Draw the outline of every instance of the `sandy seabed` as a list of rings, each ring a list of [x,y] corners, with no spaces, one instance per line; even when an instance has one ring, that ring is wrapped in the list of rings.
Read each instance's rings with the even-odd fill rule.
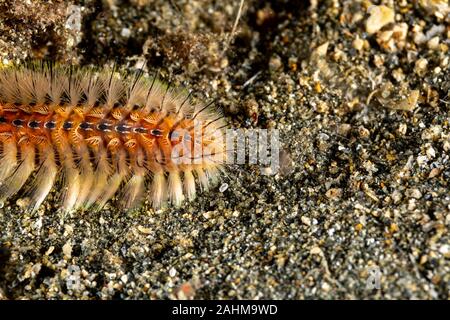
[[[448,1],[330,1],[246,1],[235,35],[229,37],[239,6],[239,1],[203,1],[93,0],[55,3],[0,0],[0,61],[2,65],[21,63],[29,59],[44,59],[80,65],[117,65],[130,71],[146,62],[151,72],[158,69],[162,76],[199,93],[199,99],[216,99],[232,127],[246,129],[279,129],[281,142],[281,168],[277,174],[267,175],[256,165],[231,166],[218,186],[179,208],[168,208],[156,212],[147,204],[135,212],[122,212],[112,203],[100,212],[58,213],[57,190],[50,195],[40,210],[30,215],[20,209],[21,194],[8,201],[0,211],[0,299],[130,299],[234,299],[302,299],[331,298],[408,299],[449,299],[450,286],[450,99],[450,22]],[[376,286],[370,286],[373,275],[378,276]]]

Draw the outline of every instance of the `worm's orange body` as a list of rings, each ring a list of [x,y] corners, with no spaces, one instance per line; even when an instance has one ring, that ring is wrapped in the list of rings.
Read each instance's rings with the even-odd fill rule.
[[[204,189],[222,168],[225,153],[222,130],[225,126],[222,119],[215,110],[205,106],[191,105],[188,96],[175,92],[155,79],[151,82],[140,76],[132,78],[111,72],[93,74],[91,70],[69,70],[61,68],[7,69],[0,72],[0,142],[2,147],[0,155],[0,203],[28,185],[29,210],[37,209],[58,179],[62,181],[63,208],[67,210],[94,205],[100,208],[119,190],[123,205],[126,209],[133,206],[146,194],[156,209],[168,201],[178,206],[185,197],[193,199],[196,192],[196,177]],[[35,175],[34,181],[28,184],[33,171]],[[152,184],[147,192],[146,183]]]

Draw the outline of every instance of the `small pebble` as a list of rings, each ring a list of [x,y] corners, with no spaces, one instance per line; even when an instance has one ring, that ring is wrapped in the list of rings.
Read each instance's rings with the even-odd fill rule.
[[[69,240],[63,247],[62,249],[63,253],[67,258],[71,258],[72,250],[72,246]]]
[[[363,49],[364,45],[364,41],[357,36],[353,41],[353,46],[356,50],[361,51]]]
[[[121,36],[126,38],[130,37],[131,34],[131,30],[127,28],[123,28],[121,31]]]
[[[309,217],[305,216],[301,216],[301,219],[302,223],[308,226],[311,226],[311,219]]]
[[[220,186],[219,190],[222,194],[224,192],[228,189],[229,185],[226,183],[224,183]]]
[[[428,41],[427,45],[429,49],[434,50],[438,49],[439,48],[439,44],[440,40],[438,36],[437,36],[435,37],[434,37]]]
[[[369,34],[373,34],[379,30],[384,26],[390,23],[394,22],[395,15],[394,10],[384,5],[378,6],[373,6],[369,8],[369,13],[370,15],[366,22],[366,30]]]
[[[420,58],[422,59],[417,60],[415,64],[415,69],[414,69],[417,75],[422,76],[424,75],[427,70],[428,62],[425,58]]]
[[[172,267],[169,271],[169,276],[171,277],[175,277],[177,272],[175,268]]]

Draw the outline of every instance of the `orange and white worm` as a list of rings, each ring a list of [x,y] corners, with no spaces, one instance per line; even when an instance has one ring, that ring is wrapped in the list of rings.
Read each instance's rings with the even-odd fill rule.
[[[216,179],[223,169],[225,161],[225,144],[222,138],[226,124],[223,117],[216,108],[207,104],[194,104],[189,94],[172,88],[155,77],[143,77],[143,71],[130,75],[112,70],[99,71],[89,68],[79,68],[45,64],[35,64],[29,67],[7,67],[0,71],[0,204],[23,189],[27,210],[35,211],[56,184],[61,196],[61,208],[66,211],[75,209],[100,208],[117,193],[120,204],[125,208],[132,208],[146,198],[156,209],[168,203],[178,206],[186,199],[193,200],[197,189],[207,189],[211,182]]]

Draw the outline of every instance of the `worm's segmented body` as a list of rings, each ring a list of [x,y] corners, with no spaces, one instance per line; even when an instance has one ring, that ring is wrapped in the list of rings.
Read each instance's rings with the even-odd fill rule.
[[[196,196],[196,179],[205,190],[221,171],[226,156],[223,130],[226,126],[222,116],[213,108],[207,105],[192,105],[188,95],[171,89],[157,80],[142,77],[142,72],[134,76],[127,76],[113,71],[105,72],[96,72],[92,70],[49,66],[17,69],[10,68],[0,71],[0,200],[1,204],[24,187],[30,211],[37,209],[57,181],[61,181],[62,207],[66,210],[94,205],[99,209],[118,192],[124,208],[131,208],[146,195],[156,209],[160,207],[167,201],[179,206],[185,198],[192,199]]]

